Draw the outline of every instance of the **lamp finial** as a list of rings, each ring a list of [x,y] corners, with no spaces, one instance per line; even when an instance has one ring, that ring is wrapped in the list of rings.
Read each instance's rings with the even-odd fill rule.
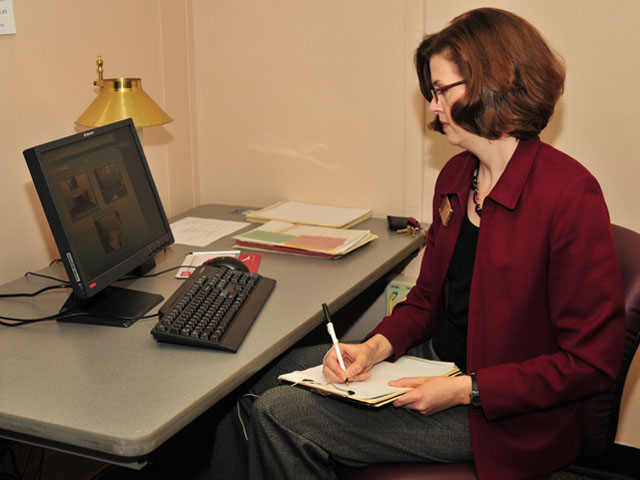
[[[101,91],[102,91],[103,87],[103,62],[102,58],[99,54],[96,61],[98,77],[98,79],[94,84],[94,85],[99,86]]]

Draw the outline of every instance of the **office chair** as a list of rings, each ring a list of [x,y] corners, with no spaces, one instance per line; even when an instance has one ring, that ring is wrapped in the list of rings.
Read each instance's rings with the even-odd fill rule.
[[[606,391],[587,400],[583,409],[583,432],[580,458],[563,470],[597,478],[609,478],[613,479],[630,478],[602,470],[598,460],[605,457],[613,446],[617,429],[620,405],[625,381],[630,365],[640,342],[640,234],[620,226],[612,225],[614,241],[623,276],[626,313],[626,324],[623,360],[616,379],[612,386]],[[477,479],[473,463],[455,464],[431,463],[386,463],[359,467],[339,466],[336,472],[339,480],[473,480]]]

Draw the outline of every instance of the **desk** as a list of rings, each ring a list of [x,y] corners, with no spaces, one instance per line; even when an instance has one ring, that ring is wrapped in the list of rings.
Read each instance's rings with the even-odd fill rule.
[[[326,302],[335,312],[376,281],[417,254],[424,239],[389,232],[383,219],[369,219],[359,226],[380,236],[374,242],[338,260],[327,260],[275,253],[263,253],[259,273],[277,280],[276,288],[236,354],[156,342],[149,332],[158,319],[140,320],[128,328],[107,327],[50,321],[12,328],[0,327],[0,436],[16,440],[132,467],[141,466],[146,454],[150,453],[322,322],[321,303]],[[0,311],[6,316],[29,318],[45,316],[57,312],[71,290],[47,292],[33,299],[0,300]],[[166,299],[180,285],[173,271],[159,277],[123,282],[126,286],[162,294]],[[244,221],[237,207],[206,204],[177,217],[194,216]],[[177,244],[156,257],[158,271],[178,265],[193,247]],[[36,276],[16,280],[0,287],[2,293],[34,291],[52,283]],[[229,250],[234,242],[229,236],[207,246],[202,250]],[[56,265],[40,272],[67,278],[61,265]]]

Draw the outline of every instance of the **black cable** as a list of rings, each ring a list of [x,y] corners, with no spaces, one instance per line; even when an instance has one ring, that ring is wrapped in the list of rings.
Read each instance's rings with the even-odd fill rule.
[[[12,447],[13,444],[7,441],[0,439],[0,467],[5,463],[5,459],[10,456],[6,463],[10,463],[14,473],[4,472],[0,472],[0,480],[20,480],[16,473],[16,468],[17,462]]]
[[[193,266],[195,265],[178,265],[180,266],[175,266],[161,271],[149,274],[135,275],[129,275],[122,278],[117,281],[121,281],[140,278],[150,278],[155,277],[168,272],[182,268],[190,268],[194,269],[201,265]]]
[[[70,283],[66,280],[61,279],[51,276],[37,273],[29,271],[28,271],[23,275],[26,277],[30,275],[53,280],[63,283]]]
[[[134,275],[127,275],[117,280],[117,281],[121,281],[139,278],[150,278],[155,277],[168,272],[182,268],[191,268],[195,269],[198,266],[190,265],[179,265],[154,273],[150,274]],[[24,274],[25,277],[30,275],[53,280],[62,283],[70,285],[67,279],[66,280],[47,275],[41,274],[34,272],[29,271]]]
[[[71,288],[71,284],[65,284],[61,285],[54,285],[42,288],[36,292],[28,293],[3,294],[0,294],[0,298],[4,298],[27,297],[33,297],[38,295],[46,291],[54,289]]]
[[[43,322],[41,321],[55,320],[60,316],[57,314],[45,317],[32,319],[28,319],[8,317],[0,316],[0,325],[8,327],[14,327],[32,323]],[[15,323],[7,323],[6,321],[17,322]]]
[[[122,281],[140,278],[150,278],[155,277],[168,272],[182,268],[190,268],[194,269],[200,266],[188,265],[179,265],[157,272],[149,274],[135,275],[127,275],[115,281]],[[70,286],[68,280],[60,279],[55,277],[37,273],[28,271],[30,272],[25,272],[25,276],[31,275],[56,281],[66,284]]]
[[[8,451],[8,452],[10,456],[13,469],[15,476],[15,478],[20,478],[17,473],[20,471],[15,453],[12,447]]]
[[[45,457],[45,449],[41,447],[41,453],[39,462],[37,470],[35,476],[34,474],[34,479],[37,478],[40,480],[42,480],[43,476]]]
[[[63,280],[55,277],[50,276],[29,271],[28,271],[23,275],[26,277],[30,275],[52,280],[56,281],[61,283],[61,285],[54,285],[42,288],[34,292],[28,293],[1,294],[0,293],[0,298],[32,297],[36,296],[46,291],[54,289],[63,288],[71,288],[71,284],[67,280]]]
[[[115,316],[98,314],[93,312],[75,312],[71,313],[60,313],[39,318],[29,319],[0,316],[0,325],[11,327],[51,320],[63,320],[78,317],[87,317],[85,316],[100,318],[128,321],[135,321],[154,318],[158,316],[160,313],[151,314],[139,317],[135,317]],[[11,321],[17,323],[8,323],[4,321]]]
[[[28,450],[28,455],[25,462],[24,463],[22,472],[20,472],[20,478],[25,478],[26,473],[30,463],[31,463],[31,459],[33,454],[33,451],[35,447],[29,445]]]
[[[11,445],[8,442],[0,452],[0,466],[6,463],[5,467],[10,467],[11,471],[4,471],[0,472],[0,480],[22,480],[26,479],[29,468],[32,463],[39,462],[34,466],[35,470],[30,478],[43,480],[43,471],[45,456],[45,449],[41,447],[28,446],[28,454],[26,460],[19,462],[14,448],[15,444]],[[33,454],[39,449],[40,451],[40,457],[37,461]],[[8,453],[9,459],[5,462]],[[23,464],[21,469],[19,463]]]
[[[0,316],[0,325],[8,327],[13,327],[45,321],[65,319],[83,316],[89,316],[99,318],[106,318],[127,321],[136,321],[158,317],[158,313],[136,318],[132,317],[116,317],[85,312],[66,313],[59,313],[43,317],[30,319]],[[65,283],[64,284],[45,287],[35,292],[31,293],[0,294],[0,298],[33,297],[49,290],[61,288],[71,288],[71,284]],[[178,265],[152,274],[148,274],[137,276],[132,276],[123,278],[117,281],[121,281],[129,279],[154,277],[181,268],[197,268],[197,266],[189,265]],[[50,279],[61,282],[66,282],[57,278],[31,272],[26,272],[24,276],[32,275]],[[9,321],[14,323],[6,323]]]

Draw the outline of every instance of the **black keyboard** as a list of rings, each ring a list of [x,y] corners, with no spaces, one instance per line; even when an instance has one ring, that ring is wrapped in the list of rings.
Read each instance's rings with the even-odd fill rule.
[[[150,332],[156,340],[236,352],[277,282],[259,274],[240,271],[218,266],[203,265],[196,269],[159,310],[159,321]]]

